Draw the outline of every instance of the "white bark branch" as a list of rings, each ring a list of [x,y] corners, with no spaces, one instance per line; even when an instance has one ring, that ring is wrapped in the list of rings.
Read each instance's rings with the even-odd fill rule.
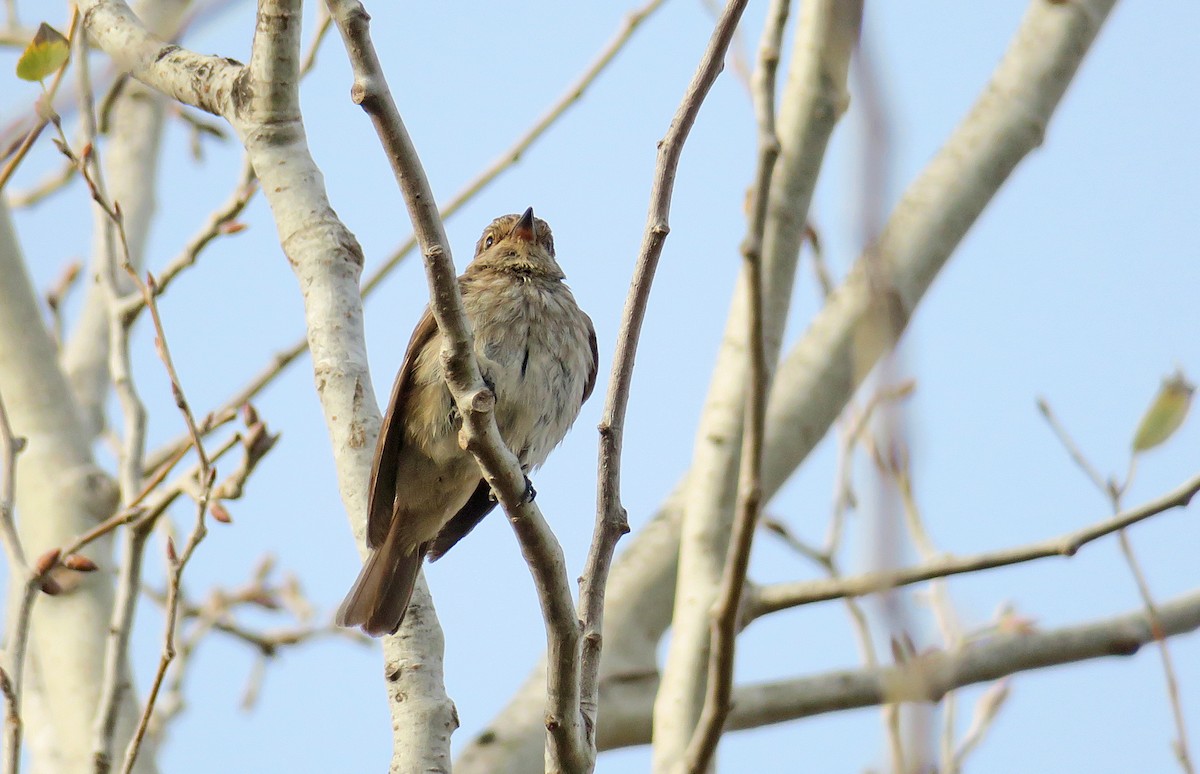
[[[746,272],[739,279],[713,379],[697,433],[681,533],[679,565],[671,639],[654,717],[654,770],[661,773],[679,770],[703,705],[709,655],[709,614],[717,598],[732,527],[748,387],[744,376],[750,369]],[[842,0],[817,0],[803,4],[777,125],[780,155],[771,184],[763,239],[764,315],[763,331],[765,368],[769,377],[776,363],[809,204],[829,137],[848,102],[845,86],[851,53],[861,22],[862,3]]]
[[[129,82],[109,109],[108,136],[102,157],[102,166],[110,200],[121,204],[131,261],[139,270],[144,264],[144,250],[156,207],[159,152],[164,121],[164,99],[140,83]],[[101,272],[106,271],[107,240],[105,236],[111,226],[107,215],[93,204],[93,239],[85,286],[85,296],[79,318],[71,335],[65,343],[61,357],[81,412],[81,419],[94,439],[103,430],[105,400],[109,393],[109,308]],[[189,3],[185,0],[156,1],[138,3],[135,10],[148,28],[160,36],[170,37],[177,31]],[[122,296],[133,288],[123,272],[117,277]]]
[[[1039,125],[1045,125],[1116,0],[1089,0],[1065,6],[1034,0],[1006,56],[980,100],[930,167],[905,195],[886,229],[893,244],[904,245],[908,260],[895,270],[912,276],[903,285],[927,287],[957,241],[946,236],[964,232],[983,207],[976,200],[991,198],[1006,179],[989,160],[988,144],[996,132],[981,133],[983,118],[1009,110]],[[604,662],[601,673],[601,715],[606,716],[628,696],[640,695],[642,684],[657,683],[656,650],[670,619],[678,557],[676,553],[683,498],[694,475],[688,474],[651,522],[631,540],[614,567],[607,594]],[[841,367],[846,349],[829,347],[831,320],[821,318],[795,346],[776,375],[768,411],[763,487],[764,497],[770,498],[822,438],[850,397],[857,383]],[[540,727],[532,689],[539,682],[539,664],[519,691],[483,734],[462,752],[459,771],[528,771],[529,749],[539,750]],[[972,185],[972,196],[960,204],[958,186]],[[1029,102],[1029,93],[1053,96]],[[1009,148],[996,152],[1009,157],[1015,150]],[[999,168],[1011,171],[1015,158]],[[768,304],[767,326],[773,318]]]
[[[299,3],[261,3],[251,66],[220,57],[199,55],[151,36],[121,1],[96,0],[82,3],[88,29],[94,41],[138,80],[176,99],[225,118],[234,127],[261,182],[284,249],[304,294],[306,325],[316,384],[334,449],[339,488],[359,544],[365,527],[365,482],[380,420],[367,368],[358,281],[362,265],[361,247],[329,207],[321,176],[308,151],[299,112],[297,92]],[[452,704],[445,696],[441,678],[442,640],[423,585],[419,583],[405,638],[393,638],[384,645],[386,675],[396,741],[392,766],[396,770],[447,769],[449,732],[457,725]]]
[[[931,162],[910,185],[891,214],[874,251],[882,271],[887,299],[879,298],[868,281],[864,256],[781,364],[768,413],[767,453],[763,473],[765,491],[775,492],[823,436],[886,347],[886,340],[859,332],[871,326],[881,307],[887,307],[898,334],[955,248],[1018,163],[1041,143],[1046,127],[1115,0],[1083,0],[1064,5],[1033,0],[1011,44],[976,103]]]
[[[830,672],[806,677],[740,686],[734,690],[734,707],[728,722],[729,729],[749,729],[829,713],[895,702],[938,702],[947,692],[972,684],[988,682],[1022,672],[1114,656],[1132,656],[1143,646],[1155,641],[1157,634],[1144,609],[1122,615],[1067,627],[1029,633],[1000,634],[952,652],[934,651],[899,666]],[[604,750],[649,743],[649,722],[654,686],[648,682],[639,690],[623,691],[620,703],[604,704],[607,722],[600,730],[599,746]],[[1193,632],[1200,627],[1200,590],[1162,604],[1158,609],[1162,624],[1161,636],[1170,637]]]
[[[1085,545],[1171,509],[1186,507],[1200,489],[1200,476],[1195,476],[1164,496],[1091,525],[1058,537],[1022,546],[965,556],[947,556],[908,568],[824,580],[781,583],[755,588],[745,606],[744,617],[746,622],[767,614],[816,602],[865,595],[952,575],[970,573],[1052,557],[1072,557]]]
[[[0,385],[15,433],[28,439],[17,466],[16,506],[21,543],[30,558],[66,544],[113,512],[117,502],[117,486],[91,459],[88,434],[80,422],[69,385],[57,365],[55,344],[44,324],[38,302],[5,207],[0,205],[0,358]],[[82,772],[91,768],[91,724],[98,702],[108,625],[113,603],[113,589],[107,573],[111,572],[112,538],[108,535],[90,546],[89,556],[106,571],[84,575],[70,592],[37,600],[29,626],[28,685],[39,692],[38,699],[21,708],[26,727],[53,729],[53,761],[46,760],[47,746],[35,747],[34,767]],[[9,584],[9,648],[14,644],[14,626],[26,585],[24,577]],[[135,720],[131,710],[122,718],[126,733]],[[5,667],[10,674],[23,668],[10,662]]]

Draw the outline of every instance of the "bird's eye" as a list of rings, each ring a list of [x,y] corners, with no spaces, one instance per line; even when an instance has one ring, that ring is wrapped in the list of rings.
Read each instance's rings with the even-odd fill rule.
[[[485,239],[484,244],[485,248],[490,248],[493,244],[495,240],[493,235],[488,235]]]

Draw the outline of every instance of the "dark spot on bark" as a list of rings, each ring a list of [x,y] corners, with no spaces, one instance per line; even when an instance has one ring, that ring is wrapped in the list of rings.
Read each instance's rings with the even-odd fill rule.
[[[175,45],[165,45],[158,53],[155,58],[155,62],[160,62],[174,53],[179,50],[179,46]]]
[[[480,734],[477,741],[478,745],[489,745],[494,743],[497,739],[497,735],[494,731],[488,730]]]

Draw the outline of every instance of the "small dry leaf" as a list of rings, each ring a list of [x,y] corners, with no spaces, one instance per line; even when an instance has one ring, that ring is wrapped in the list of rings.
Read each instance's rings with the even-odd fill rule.
[[[72,554],[65,557],[62,562],[63,566],[71,570],[79,572],[92,572],[97,570],[98,566],[94,561],[87,557],[79,554]]]
[[[210,504],[209,509],[212,516],[216,521],[225,524],[232,524],[232,519],[228,511],[221,502],[214,502]]]
[[[20,56],[16,68],[16,76],[27,81],[41,81],[59,69],[69,58],[69,42],[62,34],[43,22],[39,27],[33,39]]]
[[[1171,437],[1183,423],[1188,413],[1195,388],[1181,372],[1177,372],[1164,380],[1157,395],[1141,419],[1132,443],[1132,450],[1136,453],[1145,451],[1160,445]]]

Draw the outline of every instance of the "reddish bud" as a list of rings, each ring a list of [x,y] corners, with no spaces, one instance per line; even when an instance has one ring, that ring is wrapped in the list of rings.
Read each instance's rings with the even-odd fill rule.
[[[57,564],[62,551],[58,548],[53,548],[41,555],[35,564],[34,570],[37,575],[43,575],[50,571]]]
[[[72,554],[65,557],[62,562],[63,566],[71,570],[79,572],[92,572],[98,570],[98,565],[92,560],[84,555],[76,554]]]
[[[178,557],[173,538],[168,537],[167,541],[166,550],[168,560],[173,565],[178,562]]]
[[[232,520],[228,511],[221,502],[212,502],[209,507],[210,512],[214,520],[224,524],[231,524]]]
[[[40,583],[40,590],[48,596],[56,596],[62,593],[63,589],[57,581],[50,577],[45,577]]]
[[[226,235],[236,234],[248,228],[246,223],[239,221],[230,221],[223,224],[219,228],[219,232]]]

